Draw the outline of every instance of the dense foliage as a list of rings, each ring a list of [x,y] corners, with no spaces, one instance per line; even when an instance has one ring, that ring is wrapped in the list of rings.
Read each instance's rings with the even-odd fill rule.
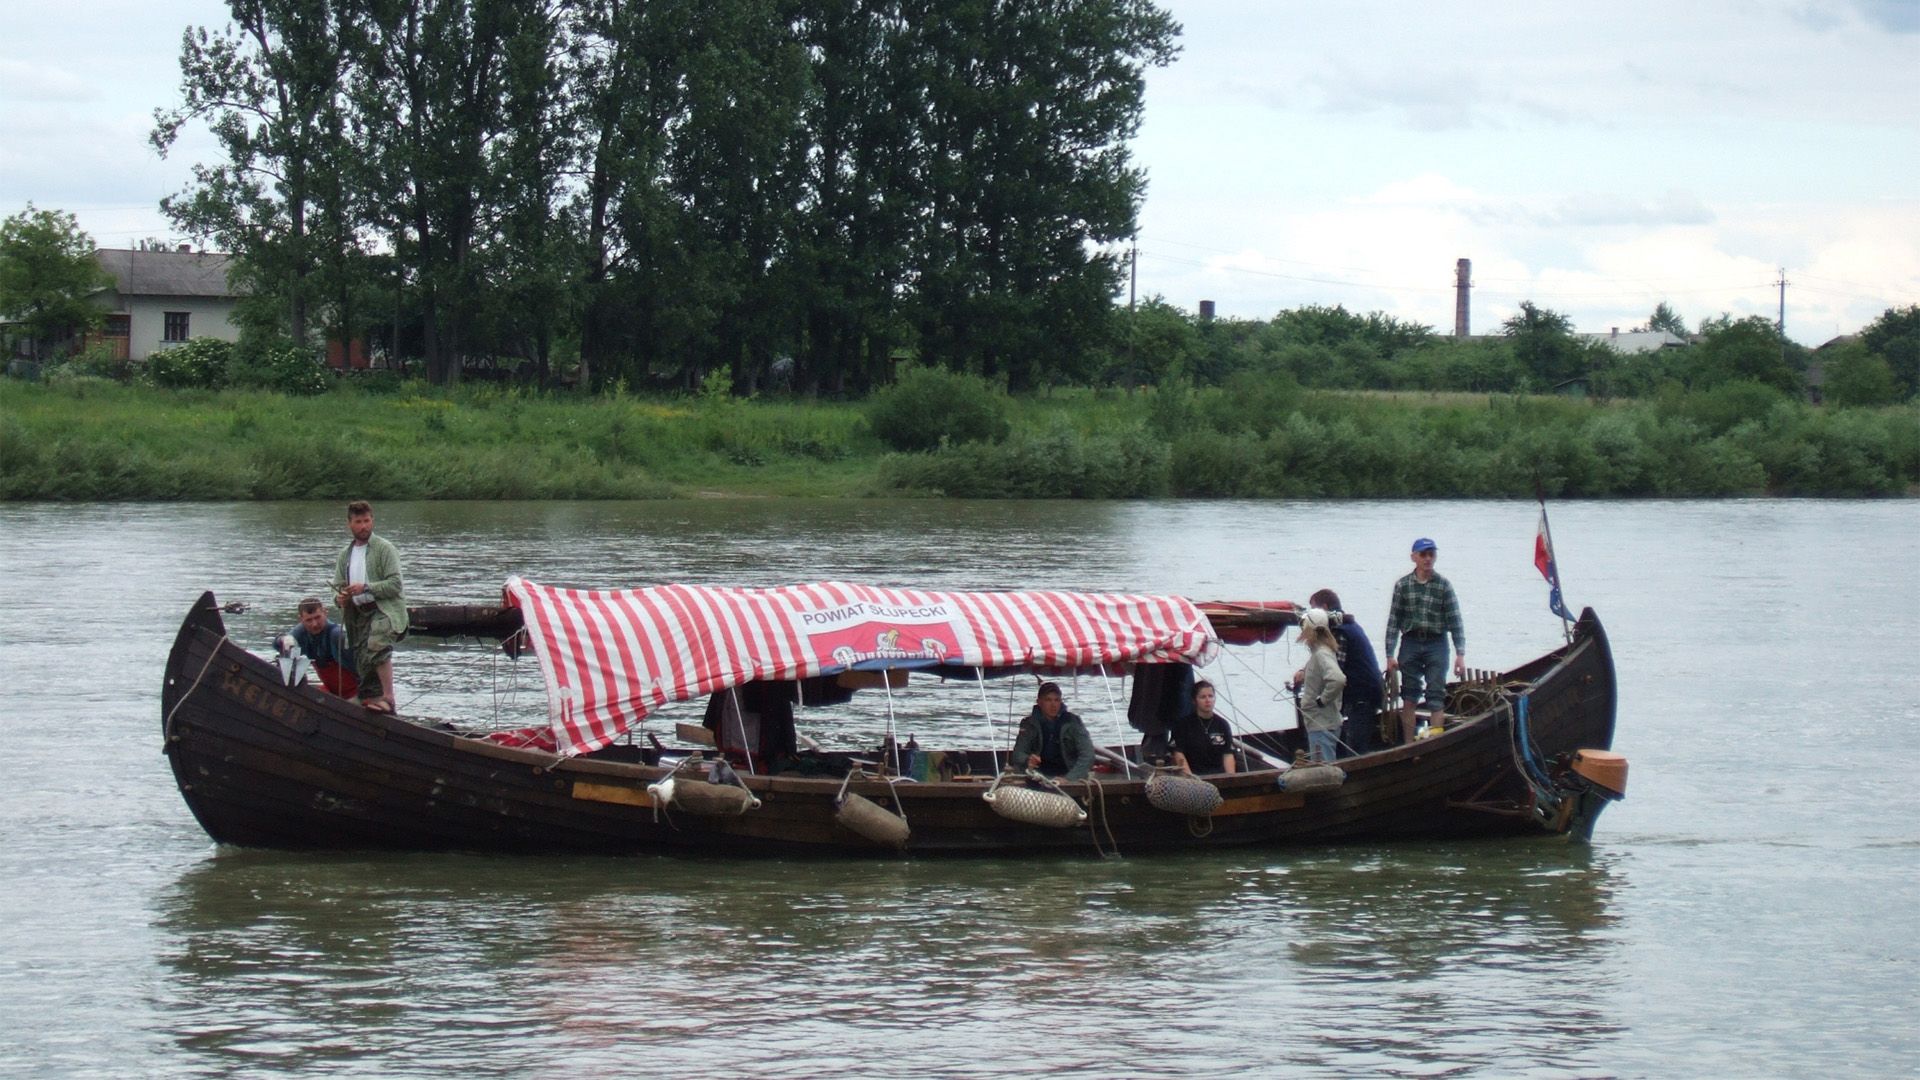
[[[704,492],[805,495],[939,494],[972,497],[1531,497],[1536,483],[1555,496],[1898,495],[1920,486],[1920,405],[1838,409],[1815,407],[1761,383],[1739,380],[1700,393],[1670,389],[1651,401],[1602,403],[1557,397],[1351,393],[1302,389],[1290,376],[1241,373],[1219,388],[1179,380],[1145,391],[1062,391],[1047,397],[996,398],[1007,422],[1005,437],[891,453],[856,404],[734,399],[723,383],[695,395],[639,400],[618,389],[592,397],[478,387],[448,390],[393,378],[350,382],[330,394],[306,398],[253,390],[162,390],[88,376],[9,385],[0,426],[0,499],[645,498]]]
[[[1087,347],[1107,329],[1120,269],[1113,251],[1133,230],[1144,181],[1126,151],[1141,116],[1144,69],[1171,61],[1178,26],[1151,1],[874,0],[848,5],[786,0],[557,0],[543,4],[450,0],[335,5],[289,0],[230,0],[231,27],[184,35],[181,101],[161,114],[152,141],[165,153],[190,123],[210,129],[221,156],[195,166],[193,185],[165,204],[180,228],[237,252],[256,298],[244,314],[257,331],[305,342],[311,330],[376,339],[393,356],[423,358],[430,380],[454,382],[467,364],[514,361],[545,381],[564,365],[586,385],[699,385],[717,368],[743,393],[771,384],[855,394],[886,380],[897,352],[1024,387],[1079,378]]]
[[[918,366],[907,369],[894,383],[876,392],[867,402],[866,411],[872,430],[886,444],[896,450],[914,451],[978,441],[999,442],[1009,431],[1007,396],[978,376]]]
[[[99,325],[104,310],[87,299],[90,294],[113,283],[94,259],[94,244],[70,213],[37,209],[30,204],[23,211],[0,222],[0,320],[15,323],[36,359],[48,358],[55,343]]]

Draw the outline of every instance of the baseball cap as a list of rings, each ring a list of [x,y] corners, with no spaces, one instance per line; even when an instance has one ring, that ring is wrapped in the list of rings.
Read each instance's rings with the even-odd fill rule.
[[[1416,553],[1424,551],[1437,550],[1437,546],[1433,540],[1429,538],[1422,537],[1414,541],[1411,550]]]

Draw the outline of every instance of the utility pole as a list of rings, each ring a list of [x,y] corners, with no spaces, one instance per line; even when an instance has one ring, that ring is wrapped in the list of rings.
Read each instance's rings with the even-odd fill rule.
[[[1135,359],[1135,340],[1137,336],[1137,317],[1136,308],[1137,286],[1137,269],[1138,251],[1136,234],[1131,243],[1129,256],[1130,272],[1129,297],[1129,325],[1127,370],[1129,379],[1136,378]]]
[[[1780,266],[1777,284],[1779,291],[1779,301],[1778,314],[1776,326],[1779,339],[1781,361],[1784,367],[1786,357],[1786,337],[1784,329],[1785,291],[1786,287],[1789,283],[1785,276],[1785,268]]]

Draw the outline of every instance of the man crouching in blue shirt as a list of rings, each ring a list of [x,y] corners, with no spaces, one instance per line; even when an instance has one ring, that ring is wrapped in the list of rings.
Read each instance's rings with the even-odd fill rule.
[[[347,644],[345,627],[328,619],[324,602],[317,598],[308,597],[300,602],[300,623],[290,631],[290,635],[329,693],[339,697],[350,698],[357,693],[358,681],[352,653]]]

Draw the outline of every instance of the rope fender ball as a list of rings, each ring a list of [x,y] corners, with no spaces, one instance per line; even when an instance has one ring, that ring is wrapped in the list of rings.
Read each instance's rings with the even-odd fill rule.
[[[1087,820],[1089,814],[1072,797],[1060,792],[1017,786],[1004,786],[998,780],[982,797],[998,814],[1011,820],[1044,827],[1067,828],[1078,826]]]
[[[1293,793],[1308,793],[1333,789],[1342,785],[1347,777],[1346,771],[1332,765],[1321,765],[1296,766],[1280,775],[1277,783],[1280,790]]]
[[[908,822],[901,816],[893,813],[869,799],[856,793],[847,793],[837,800],[834,819],[838,825],[878,844],[899,848],[904,847],[910,838],[911,832]]]
[[[759,807],[760,801],[742,786],[715,784],[682,776],[673,779],[670,786],[664,783],[650,786],[650,790],[665,794],[672,806],[688,813],[704,816],[735,816]]]
[[[1158,809],[1172,813],[1203,817],[1211,815],[1225,800],[1215,785],[1197,777],[1162,771],[1147,779],[1145,790],[1148,801]]]

